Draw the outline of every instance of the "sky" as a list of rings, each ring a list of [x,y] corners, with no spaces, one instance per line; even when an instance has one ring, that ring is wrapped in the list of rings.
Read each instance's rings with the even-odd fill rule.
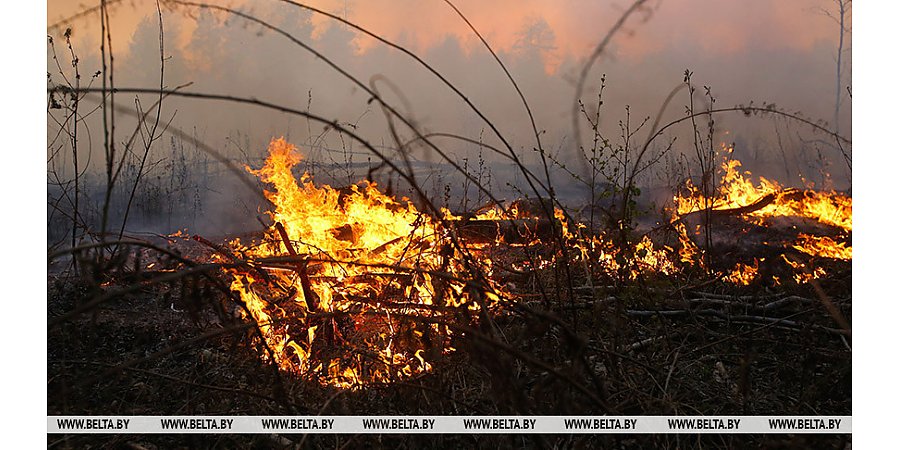
[[[605,73],[600,129],[612,142],[622,142],[622,123],[635,133],[634,141],[645,140],[666,96],[682,83],[688,69],[697,88],[695,108],[707,108],[703,86],[709,86],[717,107],[772,103],[834,129],[838,32],[835,0],[716,0],[652,0],[628,19],[590,71],[582,97],[587,114],[594,115],[602,77]],[[377,146],[397,147],[384,114],[364,91],[319,59],[278,33],[220,11],[185,6],[163,10],[166,87],[190,84],[185,90],[256,98],[310,111],[346,124]],[[621,1],[459,0],[454,3],[490,45],[518,83],[533,112],[542,145],[556,165],[582,174],[585,166],[578,147],[590,145],[587,122],[578,116],[580,135],[576,138],[572,119],[576,80],[589,54],[631,3]],[[321,0],[308,4],[340,16],[415,53],[464,93],[530,166],[541,162],[531,122],[513,86],[473,32],[445,1],[379,0]],[[396,107],[424,132],[454,133],[495,146],[502,142],[462,100],[412,59],[322,15],[312,14],[281,1],[235,0],[222,3],[280,28],[327,57]],[[173,99],[164,103],[163,115],[177,128],[234,158],[254,159],[263,156],[268,139],[285,135],[313,160],[362,163],[372,159],[359,146],[300,117],[220,102]],[[850,169],[824,136],[788,120],[732,114],[716,116],[715,146],[732,143],[745,168],[787,184],[850,188]],[[155,2],[136,0],[118,3],[110,12],[117,87],[155,87],[159,85],[159,27]],[[69,27],[83,73],[99,71],[99,20],[96,14],[60,22],[83,8],[69,1],[49,0],[47,17],[48,33],[55,38],[56,57],[65,61],[63,31]],[[649,185],[665,184],[679,154],[689,166],[694,152],[689,128],[675,126],[658,144],[676,141],[655,177],[644,180]],[[496,183],[518,181],[502,169],[504,158],[479,153],[478,146],[445,139],[440,146],[460,165],[482,159],[495,168]],[[851,129],[850,86],[851,32],[845,35],[838,130],[849,137]],[[683,89],[661,114],[661,125],[683,116],[690,99]],[[441,161],[431,150],[416,148],[411,152],[414,159],[426,162]],[[62,80],[48,45],[48,71],[55,82]],[[398,132],[402,141],[413,136],[402,125]],[[172,150],[161,148],[158,159],[168,158]],[[135,96],[118,96],[130,105]]]
[[[674,45],[692,47],[711,55],[735,54],[755,49],[813,51],[824,43],[836,45],[836,26],[822,11],[837,13],[833,0],[754,1],[722,0],[714,2],[695,0],[656,0],[647,2],[647,8],[632,24],[627,36],[618,42],[617,56],[633,60],[648,57]],[[509,53],[522,43],[523,32],[536,24],[546,27],[548,41],[543,56],[547,71],[554,72],[561,60],[570,57],[583,58],[593,49],[599,39],[630,3],[618,1],[563,0],[551,2],[536,0],[498,0],[490,2],[459,0],[456,5],[482,33],[496,50]],[[472,33],[444,1],[386,0],[355,1],[351,0],[317,0],[307,4],[343,17],[389,39],[407,45],[415,52],[424,52],[441,45],[449,38],[459,41],[467,53],[481,46]],[[111,19],[112,29],[128,38],[142,21],[156,15],[153,2],[132,0],[115,6]],[[48,27],[83,10],[83,5],[65,0],[48,0]],[[277,2],[244,1],[212,2],[255,13],[270,11]],[[313,28],[312,37],[318,40],[335,22],[317,14],[309,19]],[[188,19],[182,23],[177,45],[186,47],[196,26]],[[96,17],[75,21],[71,24],[97,39]],[[359,55],[378,45],[370,38],[355,35],[353,45]]]

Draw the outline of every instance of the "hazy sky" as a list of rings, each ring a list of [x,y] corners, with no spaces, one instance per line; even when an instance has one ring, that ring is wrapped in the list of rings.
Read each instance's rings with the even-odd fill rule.
[[[626,36],[617,40],[616,56],[631,60],[641,59],[675,46],[689,46],[710,55],[729,55],[755,49],[813,51],[824,44],[837,45],[836,25],[820,11],[837,12],[833,0],[757,0],[750,2],[739,0],[655,0],[649,2],[650,20],[642,24],[643,15],[632,21]],[[543,55],[548,72],[554,71],[561,60],[569,57],[582,58],[590,52],[611,24],[630,3],[622,1],[565,0],[494,0],[490,2],[459,0],[455,3],[497,51],[512,52],[522,42],[524,31],[538,23],[546,25],[549,43]],[[440,45],[450,38],[457,40],[467,52],[481,45],[468,28],[443,1],[397,0],[313,0],[305,3],[341,16],[389,39],[408,46],[416,52],[424,52]],[[155,15],[153,2],[132,0],[114,8],[111,19],[113,30],[128,39],[141,21]],[[83,9],[83,4],[64,0],[48,0],[48,26]],[[238,0],[227,2],[209,1],[256,14],[271,10],[278,1]],[[313,38],[319,38],[335,23],[326,17],[316,15],[310,18]],[[176,44],[182,48],[188,44],[196,24],[184,20]],[[356,53],[365,53],[377,45],[373,39],[358,35],[353,42]],[[96,38],[100,31],[90,27],[96,20],[80,20],[74,24],[82,36],[86,34]]]
[[[822,11],[836,12],[835,0],[655,0],[630,19],[592,70],[584,97],[590,111],[595,100],[601,74],[608,74],[601,124],[610,136],[617,139],[619,121],[625,119],[627,104],[634,124],[657,112],[666,95],[682,81],[684,69],[691,69],[697,86],[711,86],[717,106],[770,102],[817,120],[834,121],[838,25]],[[246,21],[196,8],[184,7],[164,12],[167,87],[190,82],[188,90],[260,98],[353,123],[361,134],[375,143],[393,144],[382,114],[358,88],[287,39]],[[479,30],[510,69],[533,108],[544,146],[565,162],[575,153],[571,114],[575,79],[586,57],[630,3],[624,1],[458,0],[455,4]],[[444,1],[382,0],[327,0],[308,3],[339,15],[414,51],[460,88],[497,125],[514,147],[533,163],[535,140],[522,105],[502,72],[471,31]],[[314,47],[365,83],[373,86],[424,130],[456,133],[497,144],[483,122],[427,72],[403,56],[324,17],[275,1],[234,0],[222,3],[268,21]],[[736,142],[747,167],[796,184],[798,174],[813,180],[824,159],[836,180],[847,180],[849,173],[832,148],[819,146],[796,124],[736,115],[719,117],[717,139]],[[216,148],[228,147],[241,135],[251,148],[243,150],[258,156],[270,137],[285,135],[298,144],[314,142],[322,127],[298,118],[240,106],[173,99],[162,109],[176,127],[189,131]],[[153,87],[159,83],[158,27],[154,2],[134,0],[111,9],[117,86]],[[83,72],[99,70],[99,20],[93,15],[70,23]],[[67,0],[48,0],[48,26],[81,8]],[[669,120],[683,115],[688,98],[681,93],[663,116]],[[850,98],[842,94],[841,132],[850,135]],[[850,85],[850,34],[845,41],[843,87]],[[472,153],[470,146],[448,142],[448,152],[461,158]],[[333,149],[344,145],[333,134],[318,142]],[[64,48],[59,44],[63,28],[55,30],[58,55]],[[681,142],[678,151],[693,152],[687,142]],[[48,72],[56,73],[48,50]]]

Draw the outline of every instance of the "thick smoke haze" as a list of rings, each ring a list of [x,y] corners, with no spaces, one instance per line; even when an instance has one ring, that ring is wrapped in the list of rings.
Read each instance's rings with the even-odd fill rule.
[[[595,111],[602,74],[605,80],[600,128],[611,141],[620,142],[620,124],[629,117],[632,130],[648,117],[651,123],[670,92],[681,84],[688,69],[698,90],[694,99],[696,109],[707,108],[703,87],[709,85],[717,107],[772,103],[850,136],[850,33],[845,34],[842,79],[836,80],[839,31],[835,1],[664,0],[648,2],[648,7],[632,16],[591,70],[582,98],[588,115]],[[260,99],[340,121],[390,155],[398,146],[383,112],[364,91],[320,59],[273,30],[220,11],[184,6],[163,10],[165,83],[168,89],[190,83],[184,90]],[[552,173],[555,186],[566,195],[578,196],[569,171],[580,173],[585,169],[578,145],[590,145],[587,122],[579,118],[582,136],[574,137],[572,113],[576,79],[586,59],[630,3],[583,1],[462,1],[455,2],[507,66],[531,106],[543,146],[558,166]],[[349,138],[303,118],[250,106],[205,100],[171,98],[163,101],[162,120],[191,138],[167,135],[151,148],[149,180],[168,186],[161,194],[178,193],[202,204],[219,229],[241,228],[247,211],[255,212],[259,202],[239,182],[174,182],[179,157],[195,168],[201,163],[207,177],[233,178],[195,148],[197,140],[238,162],[259,166],[270,138],[284,136],[297,145],[325,181],[347,184],[363,176],[377,160]],[[389,1],[322,1],[309,4],[343,17],[414,52],[463,92],[499,130],[530,167],[538,170],[540,158],[528,116],[506,75],[468,27],[445,2]],[[458,134],[494,146],[502,145],[486,123],[434,76],[405,55],[332,20],[279,1],[235,1],[222,3],[288,32],[373,89],[426,132]],[[735,144],[735,156],[751,171],[786,184],[850,189],[850,171],[840,152],[824,135],[790,120],[730,113],[716,116],[714,142]],[[110,12],[116,87],[157,88],[160,82],[159,25],[154,1],[117,4]],[[70,1],[50,0],[48,8],[48,32],[55,40],[48,48],[48,71],[52,83],[63,83],[62,72],[71,78],[72,68],[63,33],[70,26],[84,86],[101,65],[98,13],[59,23],[79,10]],[[473,144],[438,138],[441,148],[507,199],[515,197],[518,179],[507,160]],[[690,127],[676,126],[652,150],[660,151],[675,138],[671,152],[640,181],[647,187],[671,186],[679,176],[689,176],[694,149]],[[438,197],[448,183],[458,196],[461,181],[427,163],[443,163],[439,156],[420,145],[411,154],[422,166],[420,180]],[[80,163],[99,169],[102,161],[102,128],[99,112],[85,120]],[[689,94],[682,89],[661,116],[661,125],[684,116]],[[117,142],[127,141],[136,122],[124,114],[117,124]],[[71,148],[58,152],[57,171],[71,177]],[[122,93],[115,96],[119,108],[135,111],[135,95]],[[162,230],[205,222],[177,220],[149,227]],[[634,136],[639,146],[651,130],[648,122]],[[145,109],[155,101],[154,95],[141,95],[140,102]],[[401,141],[414,136],[407,128],[397,125]],[[834,123],[836,95],[841,101],[838,123]],[[59,131],[50,120],[48,142]],[[688,167],[682,173],[675,169],[679,160]]]

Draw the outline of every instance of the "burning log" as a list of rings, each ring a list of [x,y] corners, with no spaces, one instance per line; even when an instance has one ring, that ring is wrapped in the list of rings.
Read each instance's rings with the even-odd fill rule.
[[[812,219],[824,224],[839,228],[847,232],[852,231],[852,199],[842,193],[784,188],[779,184],[761,177],[758,187],[739,171],[740,161],[732,159],[724,161],[722,168],[724,175],[720,186],[714,197],[705,198],[698,188],[689,183],[686,187],[691,195],[675,197],[675,221],[708,209],[711,214],[718,217],[741,215],[761,218],[772,217],[799,217]]]
[[[771,265],[760,271],[759,261],[784,259],[786,250],[802,252],[814,257],[848,260],[853,256],[848,237],[852,231],[852,198],[842,193],[807,189],[783,188],[779,183],[760,177],[758,183],[751,182],[748,172],[740,172],[740,161],[726,157],[721,167],[722,179],[716,192],[707,197],[688,181],[686,188],[688,195],[676,195],[673,217],[669,222],[676,232],[682,245],[682,261],[691,264],[699,260],[700,250],[689,235],[687,227],[695,228],[698,236],[702,231],[697,219],[703,216],[707,222],[717,221],[715,229],[707,225],[705,251],[716,249],[720,262],[723,255],[731,264],[738,263],[723,279],[734,284],[747,284],[763,276],[768,276],[776,286],[782,276],[769,273]],[[801,264],[787,261],[793,269],[791,277],[802,284],[824,275],[824,268],[818,267],[808,274]],[[752,262],[747,259],[738,262],[730,255],[736,252],[756,254]]]
[[[561,210],[554,209],[552,218],[541,208],[547,204],[518,202],[502,214],[497,208],[472,214],[455,215],[447,211],[442,219],[419,211],[409,201],[384,195],[375,184],[365,182],[340,189],[314,184],[308,173],[296,180],[291,170],[301,159],[292,146],[281,140],[274,140],[264,167],[250,171],[275,188],[265,194],[275,207],[269,214],[273,224],[263,240],[249,245],[233,244],[233,250],[216,251],[228,258],[238,254],[268,277],[250,276],[233,269],[232,288],[247,306],[246,319],[256,321],[280,368],[291,373],[315,379],[324,384],[345,388],[392,381],[430,370],[429,360],[453,349],[446,345],[460,317],[472,318],[498,306],[507,295],[498,287],[502,265],[492,260],[496,244],[519,246],[537,245],[559,235],[579,251],[588,281],[599,272],[634,279],[642,274],[677,275],[684,265],[698,263],[696,257],[681,252],[681,264],[671,247],[655,245],[647,236],[625,249],[599,235],[584,237],[578,224],[569,222]],[[751,217],[792,216],[815,219],[827,225],[849,227],[849,202],[837,195],[830,196],[772,185],[760,190],[744,182],[741,198],[731,198],[728,193],[698,203],[712,205],[709,210],[696,211],[698,193],[681,200],[673,223],[679,230],[679,239],[697,253],[682,220],[697,212],[749,222]],[[477,255],[485,269],[485,283],[474,288],[457,241]],[[758,277],[760,258],[730,277],[744,285]],[[556,259],[537,256],[527,264],[539,271]],[[293,289],[285,296],[271,290],[272,279]],[[818,213],[831,202],[838,214]],[[746,322],[761,321],[750,316],[739,318]],[[726,279],[724,272],[709,283]],[[822,247],[828,241],[808,240]],[[684,314],[654,311],[654,315]]]
[[[309,311],[313,312],[318,309],[318,302],[314,296],[307,270],[308,259],[303,258],[295,266],[300,279],[305,302]],[[280,222],[276,222],[275,227],[281,237],[286,248],[290,256],[297,257],[297,254],[292,244],[284,227]]]
[[[719,209],[711,208],[708,213],[713,217],[720,217],[746,215],[762,209],[779,199],[786,198],[795,198],[802,197],[803,192],[797,189],[789,188],[782,191],[769,193],[763,196],[749,205],[737,207]],[[676,220],[684,220],[694,215],[698,214],[705,213],[706,209],[699,209],[687,213],[676,218]]]
[[[201,243],[210,248],[214,250],[221,255],[224,256],[233,261],[237,261],[240,259],[226,248],[216,244],[203,237],[199,235],[193,235],[191,238],[196,241]]]
[[[269,214],[273,224],[263,240],[248,244],[233,243],[231,247],[257,269],[268,274],[268,279],[229,269],[232,279],[231,287],[247,306],[245,318],[259,324],[263,340],[272,350],[272,356],[282,370],[332,386],[347,388],[392,381],[430,370],[429,358],[453,350],[448,344],[452,329],[441,321],[452,320],[459,312],[491,305],[484,302],[475,303],[474,298],[485,293],[471,288],[465,278],[460,249],[446,243],[448,224],[418,210],[407,200],[384,195],[374,183],[364,182],[341,189],[315,185],[308,173],[296,180],[291,170],[301,159],[295,148],[283,140],[273,140],[264,167],[250,171],[275,188],[265,194],[275,207]],[[288,297],[272,291],[269,279],[295,289]],[[489,268],[491,261],[484,257],[480,263]],[[293,246],[300,241],[303,251]],[[488,285],[491,294],[498,289]],[[500,299],[495,293],[490,302]],[[496,237],[496,227],[490,241]]]
[[[232,262],[244,268],[244,272],[257,276],[261,278],[284,293],[290,293],[291,289],[272,279],[266,271],[252,265],[239,257],[225,247],[218,245],[199,235],[194,235],[190,238],[212,249],[222,256],[226,257]]]

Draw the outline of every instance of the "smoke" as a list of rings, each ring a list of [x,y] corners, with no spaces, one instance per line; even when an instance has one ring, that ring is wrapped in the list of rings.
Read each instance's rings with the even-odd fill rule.
[[[182,7],[164,12],[165,85],[169,88],[191,83],[185,90],[260,99],[334,119],[398,161],[398,146],[416,137],[407,127],[388,116],[364,89],[374,90],[423,132],[457,134],[486,145],[482,146],[449,138],[434,138],[446,155],[503,198],[513,198],[526,186],[510,161],[487,147],[505,148],[487,124],[437,78],[407,56],[336,22],[283,3],[237,2],[229,5],[280,29],[313,48],[363,84],[359,87],[322,60],[273,29],[219,11]],[[766,2],[673,0],[651,3],[650,8],[631,20],[593,70],[583,99],[587,113],[593,115],[602,74],[606,75],[600,129],[610,141],[621,142],[623,124],[633,130],[646,120],[631,144],[642,144],[664,99],[690,69],[697,89],[696,108],[704,109],[703,86],[709,86],[718,106],[767,102],[814,119],[833,117],[837,31],[830,20],[814,8],[830,8],[830,1]],[[579,146],[591,144],[588,133],[576,138],[572,131],[573,80],[596,42],[621,13],[624,5],[570,0],[563,2],[457,2],[508,67],[532,108],[543,148],[551,160],[551,179],[557,190],[575,198],[584,187],[572,176],[585,174]],[[529,167],[539,174],[541,158],[526,110],[502,70],[467,28],[443,2],[325,2],[316,3],[413,51],[462,92],[488,118]],[[307,154],[307,167],[320,181],[344,184],[364,176],[379,162],[356,141],[321,123],[253,106],[203,100],[170,98],[163,101],[162,120],[241,165],[259,166],[270,138],[284,136]],[[839,152],[825,137],[789,120],[731,114],[716,116],[716,143],[736,143],[735,154],[749,170],[791,185],[813,182],[820,186],[848,189],[851,176]],[[178,169],[177,148],[187,148],[182,162],[196,180],[186,181],[205,209],[203,224],[221,229],[247,226],[234,217],[253,217],[264,204],[227,170],[209,170],[209,157],[194,144],[166,135],[151,148],[148,181],[162,180]],[[158,87],[160,70],[159,31],[154,3],[140,2],[113,10],[115,77],[117,87]],[[450,187],[452,196],[470,193],[472,203],[483,199],[433,150],[419,143],[409,146],[421,183],[437,198]],[[81,73],[100,71],[99,23],[88,17],[72,24]],[[679,125],[658,141],[656,152],[675,139],[668,161],[673,164],[678,154],[688,167],[693,150],[691,129]],[[82,163],[100,168],[102,138],[99,112],[84,120],[92,144],[80,146]],[[684,116],[689,99],[683,90],[662,114],[661,124]],[[664,160],[641,181],[649,187],[673,181]],[[124,117],[116,123],[119,142],[134,132],[135,120]],[[850,99],[843,105],[840,130],[850,136]],[[118,94],[118,107],[135,110],[135,95]],[[56,52],[65,73],[70,74],[60,36],[56,36]],[[58,171],[66,175],[71,151],[59,152]],[[56,83],[62,79],[48,49],[48,72]],[[49,18],[66,14],[65,6],[51,0]],[[383,171],[374,175],[404,194],[403,188]],[[139,98],[146,109],[156,98],[144,94]],[[166,224],[152,223],[151,229],[166,229]],[[50,122],[48,143],[56,132]],[[194,171],[198,164],[207,164],[204,172]],[[842,84],[850,85],[849,68]]]

